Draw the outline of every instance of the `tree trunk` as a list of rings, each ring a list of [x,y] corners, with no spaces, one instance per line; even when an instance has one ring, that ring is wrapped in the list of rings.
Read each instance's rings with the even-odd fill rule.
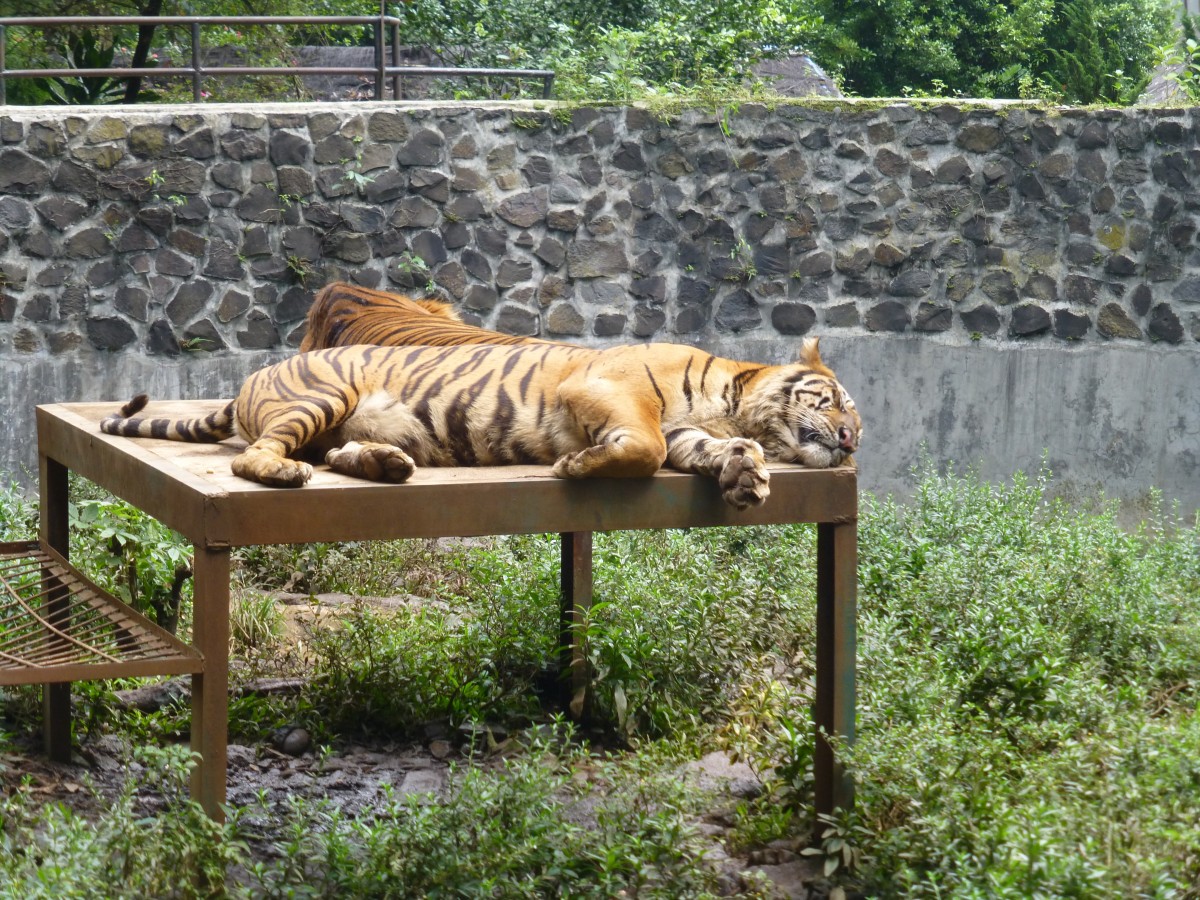
[[[144,68],[149,54],[156,28],[153,24],[138,26],[138,39],[131,62],[131,68]],[[131,78],[126,83],[126,88],[124,98],[125,103],[136,103],[140,91],[142,78]],[[160,16],[164,0],[148,0],[138,15],[145,16]]]

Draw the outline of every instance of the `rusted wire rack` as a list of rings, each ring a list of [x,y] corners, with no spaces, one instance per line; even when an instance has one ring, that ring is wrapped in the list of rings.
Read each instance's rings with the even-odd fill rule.
[[[7,105],[7,81],[16,78],[63,78],[104,77],[122,79],[151,78],[191,78],[194,103],[203,102],[202,84],[205,77],[325,75],[368,75],[374,77],[374,100],[385,100],[385,83],[391,79],[393,98],[401,97],[401,84],[405,76],[490,77],[542,80],[542,98],[550,99],[554,78],[554,71],[542,69],[524,69],[414,66],[401,65],[400,18],[382,16],[108,16],[0,17],[0,105]],[[190,34],[190,65],[148,68],[70,68],[8,69],[6,65],[7,32],[12,27],[55,28],[91,26],[186,26]],[[369,67],[289,66],[233,66],[207,67],[203,64],[202,26],[240,27],[257,25],[292,27],[339,25],[371,26],[374,33],[374,65]],[[389,46],[392,61],[388,64],[386,51]]]
[[[0,685],[64,682],[107,678],[198,673],[204,668],[201,654],[91,582],[57,553],[35,541],[0,543]]]

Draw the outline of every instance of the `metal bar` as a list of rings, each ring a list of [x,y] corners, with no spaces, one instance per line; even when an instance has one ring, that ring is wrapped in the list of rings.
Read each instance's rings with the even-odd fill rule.
[[[228,663],[229,649],[230,553],[228,549],[216,549],[195,544],[193,572],[193,643],[204,658],[204,671],[192,676],[192,698],[191,749],[200,755],[200,762],[192,772],[191,795],[214,821],[223,822],[225,817],[228,714]]]
[[[384,100],[384,85],[386,66],[384,54],[383,35],[383,24],[381,20],[374,23],[373,27],[374,43],[374,60],[375,64],[374,79],[374,100]]]
[[[817,623],[815,720],[816,740],[814,758],[815,806],[817,815],[827,815],[839,808],[847,810],[853,807],[854,793],[853,781],[836,755],[829,737],[852,744],[855,738],[857,543],[856,521],[838,524],[818,523],[817,562]],[[818,819],[815,836],[820,837],[821,825]]]
[[[578,721],[586,718],[589,706],[587,690],[589,679],[589,672],[583,626],[593,598],[592,563],[592,532],[561,532],[560,581],[561,587],[560,606],[559,664],[565,703],[572,718]]]
[[[390,31],[391,36],[392,64],[393,68],[400,66],[401,58],[399,39],[399,28],[398,24],[392,24]],[[392,82],[393,100],[400,100],[402,96],[402,88],[403,78],[398,74],[393,74]]]
[[[0,17],[0,105],[6,105],[8,80],[18,78],[70,78],[103,77],[123,81],[145,78],[191,78],[193,102],[202,102],[202,80],[206,76],[228,77],[294,76],[296,66],[232,66],[205,70],[202,61],[201,26],[248,26],[371,25],[374,31],[375,57],[373,67],[299,67],[309,75],[368,75],[374,77],[376,101],[385,99],[385,81],[390,76],[393,82],[393,97],[401,98],[403,79],[410,75],[456,77],[538,78],[542,80],[542,97],[548,99],[552,93],[554,73],[548,70],[400,66],[399,29],[401,18],[381,14],[377,16],[154,16]],[[191,66],[154,69],[125,67],[20,69],[7,70],[4,57],[6,30],[9,26],[32,27],[84,27],[92,25],[124,25],[189,26],[192,40]],[[384,44],[384,27],[392,31],[392,65],[387,65]]]
[[[192,81],[193,89],[193,102],[200,103],[202,94],[201,85],[202,80],[201,67],[201,40],[200,27],[198,23],[192,23],[191,28]]]
[[[21,69],[5,70],[4,75],[8,78],[62,77],[98,77],[131,78],[140,77],[163,78],[184,77],[200,74],[209,76],[220,75],[294,75],[298,71],[308,74],[335,75],[372,75],[379,71],[377,67],[355,66],[316,66],[308,67],[230,66],[213,69],[178,66],[168,68],[132,69],[125,67],[93,68]],[[508,76],[522,78],[553,78],[553,73],[548,70],[532,70],[408,66],[384,66],[384,75],[477,76]]]
[[[68,475],[66,466],[43,455],[39,459],[39,487],[41,515],[40,529],[42,540],[66,559],[69,552]],[[69,762],[71,753],[70,724],[70,682],[43,683],[43,739],[46,752],[50,759],[59,762]]]
[[[382,20],[388,23],[401,23],[399,17],[381,16],[59,16],[55,17],[0,17],[0,25],[43,27],[84,26],[96,24],[107,25],[140,25],[147,24],[170,25],[189,25],[193,23],[208,25],[306,25],[349,24],[367,25]]]

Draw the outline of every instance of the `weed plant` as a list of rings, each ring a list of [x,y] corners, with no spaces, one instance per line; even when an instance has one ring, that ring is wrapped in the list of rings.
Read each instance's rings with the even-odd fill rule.
[[[855,811],[833,816],[815,852],[832,878],[878,897],[1200,897],[1200,527],[1163,512],[1133,531],[1120,526],[1114,505],[1082,509],[1049,499],[1047,473],[1001,485],[925,466],[909,503],[863,496],[859,532],[859,709],[857,743],[839,749],[858,785]],[[122,831],[144,858],[178,859],[185,868],[236,861],[230,895],[273,896],[709,896],[716,889],[689,817],[703,801],[678,779],[678,759],[725,747],[760,772],[767,793],[739,808],[728,841],[733,852],[806,830],[811,816],[813,529],[800,526],[596,535],[595,600],[581,634],[594,669],[593,713],[634,752],[605,756],[576,739],[507,743],[500,754],[463,763],[446,797],[394,798],[367,817],[349,819],[320,803],[297,800],[288,830],[275,832],[269,852],[251,855],[238,838],[239,809],[218,853],[183,801],[133,825],[120,803],[88,826],[15,792],[2,810],[0,876],[25,891],[90,878],[102,886],[115,856],[105,841]],[[558,545],[552,537],[520,537],[462,544],[323,545],[303,551],[275,548],[244,559],[241,579],[253,583],[261,571],[306,590],[420,594],[390,609],[360,603],[309,634],[310,684],[290,711],[240,697],[232,708],[235,732],[264,735],[284,716],[306,718],[324,741],[357,731],[409,732],[431,719],[543,727],[552,710],[538,686],[556,661]],[[238,646],[270,647],[276,621],[250,597]],[[68,835],[52,845],[34,835]]]
[[[952,473],[941,478],[927,469],[910,506],[867,499],[860,524],[859,742],[844,752],[859,787],[856,811],[829,824],[827,866],[837,868],[853,857],[871,894],[883,897],[1197,897],[1200,874],[1200,530],[1166,516],[1130,532],[1117,525],[1115,506],[1084,513],[1046,498],[1046,475],[998,487]]]
[[[568,729],[566,742],[535,740],[522,754],[506,759],[498,770],[474,766],[453,771],[446,800],[424,795],[390,796],[373,815],[352,821],[319,804],[295,802],[279,862],[254,867],[255,893],[291,897],[300,885],[313,896],[466,897],[616,897],[676,898],[717,896],[715,874],[696,863],[705,847],[689,817],[698,811],[695,795],[652,754],[637,766],[591,756],[572,743]],[[606,791],[597,794],[590,785],[603,781]]]
[[[137,750],[130,769],[134,772],[119,796],[96,817],[86,817],[58,804],[44,805],[22,790],[0,799],[0,897],[26,900],[59,900],[63,898],[107,897],[116,898],[157,897],[189,898],[215,896],[228,868],[245,857],[246,847],[231,828],[217,824],[186,796],[191,764],[185,748],[171,746],[164,748],[147,747]],[[145,786],[154,789],[165,801],[162,809],[149,817],[137,802],[138,791]]]

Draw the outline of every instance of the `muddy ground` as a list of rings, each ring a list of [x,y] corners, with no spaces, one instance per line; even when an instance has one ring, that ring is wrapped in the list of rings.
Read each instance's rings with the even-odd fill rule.
[[[263,812],[243,820],[252,854],[270,860],[274,841],[281,838],[289,798],[295,796],[326,800],[348,815],[368,813],[379,805],[389,790],[395,795],[445,793],[450,764],[466,762],[461,749],[445,737],[436,736],[421,742],[346,743],[330,748],[307,747],[304,733],[293,731],[274,734],[271,741],[260,746],[229,745],[228,802],[235,806],[252,807],[264,802]],[[762,787],[750,768],[714,752],[681,768],[679,777],[690,779],[711,797],[710,811],[697,819],[696,827],[712,841],[707,860],[720,871],[724,892],[732,896],[754,893],[751,885],[766,885],[772,898],[837,898],[843,894],[821,878],[818,865],[800,853],[802,846],[798,841],[782,840],[740,858],[727,855],[722,840],[733,823],[732,813],[738,801],[755,796]],[[46,758],[33,735],[15,738],[14,752],[0,753],[0,793],[6,796],[20,789],[47,803],[60,803],[85,816],[94,816],[107,807],[141,766],[131,758],[131,748],[126,738],[108,733],[85,741],[69,763],[53,763]],[[141,787],[136,798],[139,814],[151,815],[162,808],[165,800],[151,788]]]

